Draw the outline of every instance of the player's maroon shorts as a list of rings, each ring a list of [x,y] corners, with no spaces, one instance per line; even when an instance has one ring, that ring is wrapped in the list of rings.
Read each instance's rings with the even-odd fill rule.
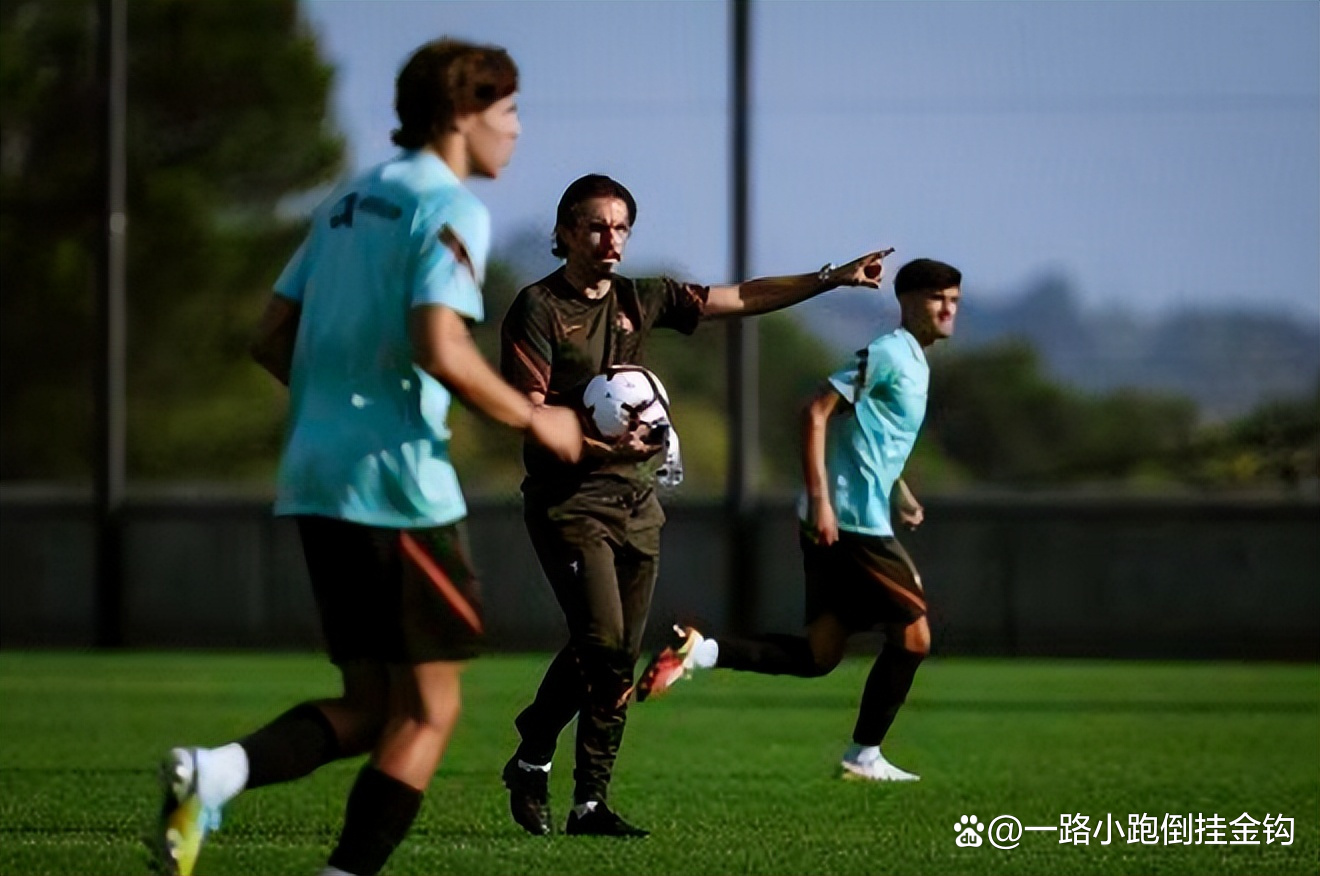
[[[839,531],[839,540],[828,546],[817,543],[804,528],[799,536],[803,553],[806,584],[806,623],[810,623],[823,614],[832,613],[852,630],[866,630],[880,624],[909,624],[926,614],[926,602],[919,574],[906,551],[895,538]]]
[[[462,522],[434,528],[402,529],[377,528],[325,517],[299,515],[297,522],[330,658],[336,665],[361,659],[400,664],[466,660],[478,654],[484,633],[479,586],[470,561],[465,528]]]

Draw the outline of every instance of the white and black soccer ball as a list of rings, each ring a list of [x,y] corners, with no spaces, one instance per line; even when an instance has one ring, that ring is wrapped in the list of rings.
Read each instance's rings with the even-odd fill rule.
[[[588,421],[602,439],[617,439],[640,424],[655,426],[668,425],[668,396],[660,380],[646,368],[634,365],[615,365],[592,378],[585,388],[582,400],[582,407]]]

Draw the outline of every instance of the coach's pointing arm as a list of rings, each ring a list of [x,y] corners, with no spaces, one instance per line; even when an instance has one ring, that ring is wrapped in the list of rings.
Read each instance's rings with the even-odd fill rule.
[[[892,248],[868,254],[839,267],[829,265],[814,273],[761,278],[745,281],[740,284],[710,287],[703,314],[704,318],[739,317],[765,313],[793,305],[823,292],[842,286],[880,287],[883,277],[883,258],[892,253]]]

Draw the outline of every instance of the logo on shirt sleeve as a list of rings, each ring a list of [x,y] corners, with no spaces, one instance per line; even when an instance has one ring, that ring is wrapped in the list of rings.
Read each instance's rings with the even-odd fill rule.
[[[856,394],[860,397],[861,392],[866,388],[868,376],[867,371],[869,360],[869,348],[862,348],[857,354],[856,382],[855,386]]]
[[[446,223],[437,231],[437,238],[441,244],[448,248],[458,262],[466,268],[472,279],[480,285],[476,276],[476,272],[466,246],[462,239],[452,227]]]

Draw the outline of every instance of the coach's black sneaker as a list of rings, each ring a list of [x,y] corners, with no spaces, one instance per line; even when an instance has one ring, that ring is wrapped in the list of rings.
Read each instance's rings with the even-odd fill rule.
[[[575,807],[569,814],[565,830],[567,835],[583,835],[637,838],[649,836],[649,831],[629,824],[611,810],[602,802],[593,802],[587,810],[579,814],[579,807]]]
[[[552,833],[548,785],[549,769],[528,768],[521,766],[516,753],[503,769],[502,779],[510,794],[509,804],[512,816],[516,823],[529,833],[538,836],[546,836]]]

